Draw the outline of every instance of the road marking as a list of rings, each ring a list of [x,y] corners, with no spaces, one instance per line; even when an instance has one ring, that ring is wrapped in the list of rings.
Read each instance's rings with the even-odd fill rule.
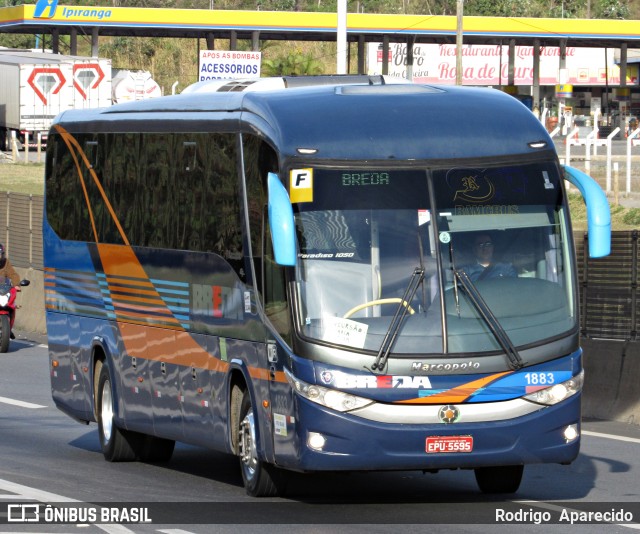
[[[10,493],[6,494],[0,493],[0,501],[5,500],[14,500],[37,501],[42,503],[53,502],[84,503],[81,501],[66,497],[27,486],[20,485],[6,480],[0,479],[0,490]],[[114,524],[96,524],[92,524],[109,534],[134,534],[134,532],[122,525]]]
[[[9,398],[4,397],[0,397],[0,402],[7,404],[28,408],[32,409],[47,408],[47,406],[40,405],[27,402]]]
[[[528,501],[525,500],[521,501],[512,501],[519,504],[524,504],[563,513],[563,512],[570,513],[584,513],[586,510],[581,510],[558,506],[550,503],[537,501]],[[636,523],[618,523],[604,522],[603,526],[607,524],[614,524],[618,526],[636,530],[640,530],[640,524]],[[625,503],[624,502],[617,503],[621,506]],[[584,502],[581,504],[589,504]]]
[[[640,443],[640,439],[629,437],[583,430],[582,435],[588,436],[634,443]],[[582,511],[569,508],[563,508],[552,504],[536,501],[513,501],[519,503],[526,504],[559,512],[565,510],[568,512],[580,512]],[[634,523],[617,523],[615,525],[630,529],[640,530],[640,524]],[[622,506],[624,503],[620,503]]]
[[[637,443],[640,444],[640,438],[635,438],[629,437],[596,432],[588,431],[583,430],[581,434],[594,437],[599,437],[609,439],[617,440],[627,442]]]

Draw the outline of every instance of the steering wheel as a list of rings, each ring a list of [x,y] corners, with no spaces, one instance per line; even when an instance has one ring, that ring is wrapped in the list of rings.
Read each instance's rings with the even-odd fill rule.
[[[357,312],[363,309],[374,306],[378,305],[385,304],[401,303],[407,310],[411,315],[415,314],[415,310],[411,307],[409,303],[400,298],[396,297],[392,298],[378,299],[366,302],[358,305],[354,307],[348,311],[343,315],[343,318],[348,318]]]

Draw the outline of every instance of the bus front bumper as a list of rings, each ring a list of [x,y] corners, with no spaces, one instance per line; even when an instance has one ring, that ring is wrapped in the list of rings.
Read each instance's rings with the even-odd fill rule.
[[[416,424],[382,423],[343,413],[334,412],[300,397],[297,398],[297,418],[288,436],[275,436],[276,464],[304,471],[387,470],[432,470],[454,468],[473,468],[487,466],[520,465],[534,463],[570,463],[578,456],[580,445],[580,410],[581,394],[579,393],[556,405],[543,407],[526,415],[510,419],[466,423],[462,420],[451,424]],[[460,452],[444,452],[448,448],[460,449]],[[574,437],[567,427],[573,428]]]

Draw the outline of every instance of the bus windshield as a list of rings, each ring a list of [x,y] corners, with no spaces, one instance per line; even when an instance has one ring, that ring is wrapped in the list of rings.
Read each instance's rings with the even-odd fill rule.
[[[453,273],[464,272],[515,347],[542,343],[576,328],[575,289],[570,269],[570,236],[557,166],[552,163],[530,163],[522,165],[444,168],[380,169],[310,167],[291,169],[291,198],[294,209],[299,250],[295,277],[299,305],[298,330],[303,337],[312,341],[376,353],[391,329],[397,335],[390,347],[390,355],[496,352],[502,348],[481,312]],[[400,325],[392,325],[398,314]]]

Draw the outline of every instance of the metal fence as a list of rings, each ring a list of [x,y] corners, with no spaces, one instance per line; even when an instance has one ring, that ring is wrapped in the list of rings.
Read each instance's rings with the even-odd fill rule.
[[[31,268],[39,270],[43,270],[43,253],[42,222],[44,199],[43,195],[32,195],[3,192],[0,195],[0,222],[4,223],[5,227],[0,234],[12,264],[17,267]]]
[[[574,237],[576,244],[581,303],[580,332],[585,337],[637,341],[639,329],[637,322],[640,315],[638,299],[638,230],[613,232],[611,256],[594,260],[588,257],[588,237],[586,233],[576,233]],[[1,237],[12,263],[17,267],[43,270],[42,221],[44,197],[40,195],[31,195],[2,192],[0,196],[0,220],[6,224]]]
[[[584,337],[636,341],[638,337],[638,234],[638,230],[612,232],[611,254],[605,258],[594,259],[588,258],[588,235],[582,233],[574,235],[577,250],[581,303],[581,332]]]

